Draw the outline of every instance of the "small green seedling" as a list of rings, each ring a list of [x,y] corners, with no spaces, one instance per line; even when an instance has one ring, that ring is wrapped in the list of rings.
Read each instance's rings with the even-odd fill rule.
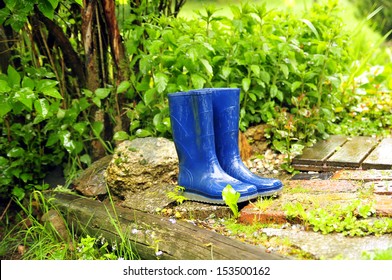
[[[188,200],[183,194],[185,190],[185,188],[181,186],[176,186],[176,188],[172,191],[168,192],[167,195],[168,198],[173,200],[177,202],[177,204],[181,204],[185,201]]]
[[[222,197],[226,204],[227,205],[228,205],[233,213],[235,219],[239,217],[238,205],[237,204],[240,197],[240,193],[236,192],[232,186],[228,184],[223,190],[222,193]]]

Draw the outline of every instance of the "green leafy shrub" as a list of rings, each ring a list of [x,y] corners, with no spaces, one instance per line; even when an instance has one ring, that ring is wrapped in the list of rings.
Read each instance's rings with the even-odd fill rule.
[[[170,131],[166,94],[173,92],[206,87],[241,87],[241,113],[240,128],[244,131],[249,125],[263,122],[269,124],[268,136],[276,149],[282,152],[294,151],[290,145],[298,143],[294,150],[299,150],[302,146],[318,137],[325,137],[335,119],[335,106],[341,106],[339,92],[342,77],[348,73],[352,59],[349,53],[349,34],[343,31],[341,19],[337,15],[338,10],[337,1],[330,1],[328,5],[316,5],[300,18],[288,12],[274,10],[268,11],[265,5],[256,6],[248,4],[232,7],[233,19],[215,15],[215,8],[209,7],[198,13],[199,18],[192,20],[161,18],[141,26],[131,25],[128,47],[132,60],[131,64],[141,72],[134,72],[131,77],[131,95],[140,95],[140,102],[131,104],[128,113],[131,123],[130,134],[134,136],[169,135]],[[135,48],[139,44],[143,48]]]
[[[98,89],[94,92],[85,90],[80,98],[67,100],[60,94],[57,81],[53,79],[54,74],[42,67],[38,72],[33,68],[26,69],[26,73],[18,72],[10,65],[6,74],[0,74],[0,124],[2,128],[0,135],[0,197],[4,198],[11,194],[19,199],[23,198],[25,191],[40,188],[47,188],[47,185],[42,185],[42,180],[51,168],[63,164],[69,175],[82,167],[91,163],[89,152],[84,142],[92,138],[97,138],[103,129],[103,124],[99,122],[90,123],[88,119],[88,109],[93,105],[101,106],[101,100],[105,98],[111,93],[111,89]]]

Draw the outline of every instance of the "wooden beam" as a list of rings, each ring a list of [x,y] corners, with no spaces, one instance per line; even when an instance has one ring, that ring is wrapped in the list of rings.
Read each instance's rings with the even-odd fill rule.
[[[256,259],[260,260],[285,259],[281,256],[273,253],[267,253],[265,248],[244,243],[239,241],[199,227],[191,223],[151,214],[134,209],[129,209],[110,205],[94,200],[70,194],[60,193],[55,193],[53,202],[56,207],[65,214],[68,224],[73,226],[79,230],[92,236],[102,236],[111,241],[121,242],[119,231],[115,228],[120,228],[123,235],[134,244],[133,250],[143,259],[191,260],[198,259],[202,260],[215,259],[240,259],[247,260]],[[159,257],[155,252],[160,251]]]
[[[365,160],[362,167],[365,169],[392,169],[392,138],[384,138],[380,143],[375,149]]]
[[[302,154],[294,158],[292,162],[293,165],[299,165],[303,166],[310,165],[316,165],[321,166],[323,162],[329,158],[333,153],[347,141],[347,136],[337,135],[335,136],[330,136],[327,140],[323,140],[318,142],[314,145],[303,150]]]
[[[374,148],[378,144],[377,139],[369,137],[358,136],[350,139],[342,146],[342,148],[337,151],[329,158],[326,162],[328,166],[334,166],[345,167],[360,168],[361,164],[366,157]]]

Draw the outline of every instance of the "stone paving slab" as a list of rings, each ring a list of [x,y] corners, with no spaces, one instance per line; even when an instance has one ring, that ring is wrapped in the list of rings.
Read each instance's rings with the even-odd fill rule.
[[[358,237],[346,237],[341,234],[329,234],[325,235],[314,232],[288,228],[288,229],[265,228],[263,231],[268,237],[274,237],[274,236],[288,239],[293,244],[302,250],[312,255],[316,259],[331,259],[360,260],[364,251],[384,250],[388,248],[392,247],[392,235],[390,234],[377,237],[372,236]]]

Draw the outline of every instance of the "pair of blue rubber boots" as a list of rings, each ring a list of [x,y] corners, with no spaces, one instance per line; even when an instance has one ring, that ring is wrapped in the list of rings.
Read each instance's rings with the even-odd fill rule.
[[[168,95],[171,123],[174,141],[179,160],[179,170],[178,185],[185,187],[184,196],[190,200],[218,204],[223,204],[222,191],[228,184],[232,186],[234,190],[240,194],[239,203],[261,196],[270,196],[282,190],[282,184],[281,180],[260,177],[249,171],[240,158],[238,142],[239,124],[239,110],[240,90],[235,88],[226,88],[216,89],[212,88],[173,93]]]

